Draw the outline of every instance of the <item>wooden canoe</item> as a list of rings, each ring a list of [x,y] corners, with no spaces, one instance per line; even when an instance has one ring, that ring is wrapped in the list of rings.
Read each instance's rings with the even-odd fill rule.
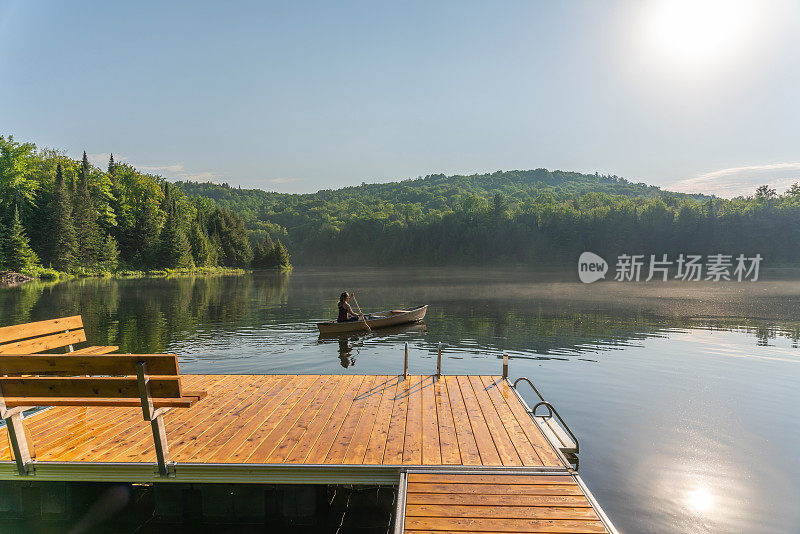
[[[365,315],[370,329],[377,329],[385,327],[417,322],[424,319],[427,309],[427,305],[423,305],[407,310],[392,310]],[[317,323],[320,333],[327,334],[332,333],[365,331],[368,330],[362,319],[357,321],[337,322],[336,321]]]

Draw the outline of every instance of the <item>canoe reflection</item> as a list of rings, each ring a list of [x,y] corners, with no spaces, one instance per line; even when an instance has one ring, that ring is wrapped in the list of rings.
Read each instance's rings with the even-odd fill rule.
[[[427,332],[427,328],[424,322],[382,328],[373,332],[339,333],[319,334],[318,344],[338,343],[338,354],[342,367],[347,368],[355,364],[356,357],[367,340],[376,340],[388,338],[401,334],[414,333],[423,333]]]

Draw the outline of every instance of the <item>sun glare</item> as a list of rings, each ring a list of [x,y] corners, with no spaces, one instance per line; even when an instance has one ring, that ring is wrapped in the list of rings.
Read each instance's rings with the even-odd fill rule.
[[[738,52],[747,47],[754,33],[754,19],[757,14],[757,3],[734,0],[663,0],[649,5],[642,27],[645,33],[644,40],[649,43],[652,54],[663,61],[675,63],[683,67],[705,67],[732,57]]]
[[[698,513],[708,512],[713,508],[715,500],[713,495],[705,488],[699,488],[692,491],[687,495],[686,502],[687,508],[692,511]]]

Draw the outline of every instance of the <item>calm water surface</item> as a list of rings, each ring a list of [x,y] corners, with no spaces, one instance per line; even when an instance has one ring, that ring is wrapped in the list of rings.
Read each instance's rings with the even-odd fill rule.
[[[800,402],[800,282],[782,280],[742,284],[624,284],[609,282],[590,285],[552,281],[521,271],[415,269],[371,271],[367,274],[297,271],[288,276],[262,274],[198,279],[87,280],[0,290],[0,326],[82,313],[90,343],[120,345],[122,352],[176,352],[185,373],[401,373],[404,341],[410,343],[410,372],[429,373],[435,371],[437,342],[444,343],[443,370],[447,373],[500,374],[502,353],[511,355],[511,377],[529,376],[563,415],[581,442],[580,472],[617,527],[628,533],[796,532],[800,523],[800,427],[796,415]],[[424,303],[431,305],[424,326],[343,338],[319,339],[314,322],[334,318],[338,293],[352,289],[366,312]],[[533,393],[523,388],[522,395],[532,401]]]

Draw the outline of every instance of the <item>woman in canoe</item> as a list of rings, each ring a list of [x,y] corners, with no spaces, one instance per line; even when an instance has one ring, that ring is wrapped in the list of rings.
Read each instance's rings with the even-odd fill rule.
[[[346,291],[341,294],[337,305],[338,307],[338,315],[337,322],[355,321],[360,319],[360,316],[354,312],[350,306],[349,302],[351,295]]]

